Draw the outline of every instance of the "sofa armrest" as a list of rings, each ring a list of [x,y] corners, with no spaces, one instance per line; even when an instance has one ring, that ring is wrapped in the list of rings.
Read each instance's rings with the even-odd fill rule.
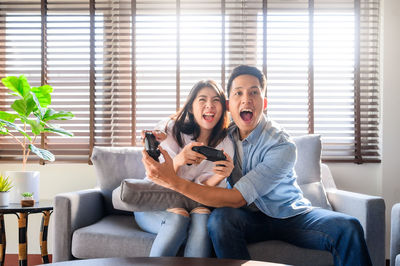
[[[333,210],[339,212],[347,214],[357,218],[360,222],[364,230],[366,240],[373,265],[385,265],[385,204],[383,198],[380,197],[340,190],[331,190],[326,192]]]
[[[53,262],[69,260],[74,258],[71,253],[71,248],[72,234],[76,229],[90,225],[101,219],[104,215],[104,199],[99,189],[90,189],[88,190],[84,190],[73,192],[59,194],[55,196],[54,203],[54,209],[53,220],[54,224],[53,255]]]
[[[391,229],[390,250],[390,260],[391,264],[389,265],[394,266],[395,264],[395,260],[399,260],[400,258],[396,258],[397,255],[400,254],[400,203],[396,203],[392,208],[391,215]]]

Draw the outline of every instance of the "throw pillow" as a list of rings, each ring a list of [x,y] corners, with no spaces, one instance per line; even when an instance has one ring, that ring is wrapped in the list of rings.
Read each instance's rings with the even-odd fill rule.
[[[311,134],[308,135],[293,137],[297,150],[297,160],[295,164],[295,169],[297,176],[297,181],[304,194],[304,197],[311,201],[313,206],[333,210],[327,198],[325,190],[321,182],[321,142],[320,135]]]
[[[128,177],[131,178],[139,178],[141,179],[145,177],[145,170],[141,160],[142,156],[141,152],[143,148],[135,147],[98,147],[94,147],[91,159],[95,168],[97,177],[97,181],[105,200],[105,208],[107,213],[117,214],[121,213],[113,208],[112,203],[112,191],[121,184],[121,181]]]
[[[120,184],[122,185],[113,192],[113,203],[114,207],[120,209],[128,211],[158,211],[173,207],[179,207],[190,210],[203,205],[188,198],[181,194],[169,189],[165,188],[145,179],[144,180],[132,179],[126,179]]]

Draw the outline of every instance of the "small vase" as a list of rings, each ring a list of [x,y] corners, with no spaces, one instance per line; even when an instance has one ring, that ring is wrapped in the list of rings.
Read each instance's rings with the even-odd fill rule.
[[[21,206],[24,207],[30,207],[34,206],[35,201],[34,201],[33,197],[23,197],[20,202],[21,202]]]
[[[4,191],[0,192],[0,206],[8,206],[9,204],[9,191]]]

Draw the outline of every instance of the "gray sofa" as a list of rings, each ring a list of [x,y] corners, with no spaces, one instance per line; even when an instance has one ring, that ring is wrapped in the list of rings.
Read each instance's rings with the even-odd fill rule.
[[[400,203],[396,203],[392,208],[391,217],[391,230],[390,249],[390,265],[393,266],[400,266]]]
[[[55,197],[55,207],[53,217],[55,231],[53,235],[53,258],[54,262],[77,259],[108,257],[131,257],[148,256],[155,235],[142,231],[136,224],[128,203],[122,202],[119,196],[121,181],[127,179],[142,179],[145,175],[145,171],[141,161],[141,148],[94,147],[92,159],[96,170],[98,181],[98,188],[60,194]],[[294,138],[297,146],[298,158],[295,168],[298,176],[298,182],[307,198],[316,206],[327,208],[352,215],[359,219],[364,229],[367,243],[374,265],[380,266],[385,264],[384,248],[385,216],[385,207],[383,199],[379,197],[360,194],[337,189],[328,166],[320,163],[321,145],[319,136],[314,135]],[[268,241],[248,245],[252,259],[297,265],[333,265],[333,259],[329,252],[301,248],[279,241]]]

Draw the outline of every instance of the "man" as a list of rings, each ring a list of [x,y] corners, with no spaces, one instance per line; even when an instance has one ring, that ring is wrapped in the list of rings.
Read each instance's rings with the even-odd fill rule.
[[[250,259],[246,244],[274,239],[285,241],[301,247],[328,251],[332,253],[335,265],[372,265],[363,235],[363,229],[356,218],[343,214],[319,208],[312,208],[309,201],[304,198],[296,180],[294,169],[296,157],[296,147],[287,134],[263,114],[267,106],[265,95],[266,82],[265,77],[257,68],[243,65],[234,69],[229,79],[227,87],[228,95],[228,106],[234,123],[229,130],[229,135],[236,144],[235,155],[235,168],[229,180],[232,189],[203,186],[188,181],[177,176],[173,170],[172,161],[166,152],[160,149],[166,159],[165,164],[158,164],[143,151],[143,159],[148,175],[154,182],[178,192],[207,206],[220,207],[214,210],[209,218],[208,229],[218,258]]]

